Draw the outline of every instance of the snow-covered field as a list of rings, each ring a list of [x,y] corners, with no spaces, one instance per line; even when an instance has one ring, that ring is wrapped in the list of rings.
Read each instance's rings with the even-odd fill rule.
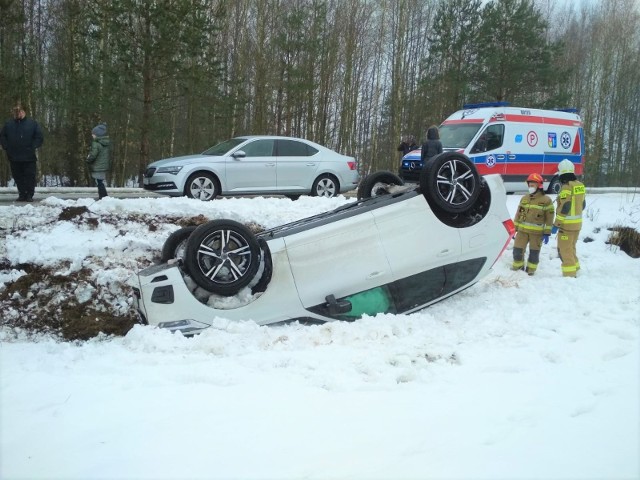
[[[585,223],[578,248],[582,268],[577,279],[562,278],[554,240],[544,247],[536,276],[510,271],[511,250],[507,250],[490,275],[470,289],[414,315],[382,315],[353,322],[311,326],[260,327],[251,322],[218,322],[215,328],[191,339],[138,325],[123,337],[101,336],[85,342],[65,342],[5,326],[0,331],[0,479],[331,479],[636,479],[640,477],[640,261],[605,243],[614,224],[640,228],[640,195],[632,193],[589,194]],[[229,218],[267,228],[343,205],[351,199],[236,198],[204,203],[186,199],[58,200],[52,197],[39,204],[0,207],[0,229],[5,234],[0,249],[0,296],[25,277],[25,266],[67,278],[57,292],[50,282],[28,286],[11,300],[29,306],[45,295],[48,305],[28,311],[31,316],[54,315],[58,306],[70,301],[118,316],[130,315],[130,299],[122,284],[134,270],[153,261],[179,217]],[[4,307],[2,325],[12,325],[23,312]],[[521,196],[508,196],[508,209],[513,213]]]

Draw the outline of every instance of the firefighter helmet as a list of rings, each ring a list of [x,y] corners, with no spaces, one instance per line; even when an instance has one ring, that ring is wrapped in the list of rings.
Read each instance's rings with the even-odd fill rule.
[[[527,178],[527,183],[532,182],[536,183],[538,184],[538,188],[543,188],[543,178],[537,173],[531,173]]]
[[[574,173],[575,169],[573,162],[567,159],[563,159],[558,165],[558,174],[560,175],[570,173]]]

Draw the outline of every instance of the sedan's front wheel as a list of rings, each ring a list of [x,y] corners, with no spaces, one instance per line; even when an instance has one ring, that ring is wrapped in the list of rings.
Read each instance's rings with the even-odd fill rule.
[[[335,196],[339,193],[339,184],[336,178],[329,174],[325,174],[318,177],[315,181],[312,187],[311,196],[317,196],[331,198]]]
[[[256,274],[260,265],[260,248],[256,237],[248,228],[237,222],[230,220],[215,220],[199,226],[191,235],[188,241],[184,260],[187,270],[195,282],[201,287],[213,293],[225,296],[232,296],[249,284]]]
[[[185,190],[184,192],[187,197],[204,201],[214,200],[220,192],[216,178],[212,174],[204,172],[197,172],[189,177],[185,185]]]

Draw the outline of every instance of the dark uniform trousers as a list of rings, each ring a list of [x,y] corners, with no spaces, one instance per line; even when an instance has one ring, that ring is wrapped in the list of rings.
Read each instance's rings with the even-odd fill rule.
[[[32,198],[35,192],[37,168],[36,161],[11,161],[10,163],[12,176],[16,184],[20,197]]]
[[[512,268],[515,270],[526,269],[527,273],[532,274],[536,272],[539,262],[540,252],[542,245],[542,241],[543,237],[542,233],[538,234],[530,233],[519,231],[516,235],[514,243],[513,254],[513,261]],[[529,254],[525,268],[524,254],[527,244],[529,244]]]

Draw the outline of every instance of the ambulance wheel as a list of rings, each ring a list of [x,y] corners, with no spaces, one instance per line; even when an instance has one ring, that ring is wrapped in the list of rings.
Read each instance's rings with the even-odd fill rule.
[[[360,200],[378,196],[388,194],[388,187],[392,185],[396,185],[400,186],[404,185],[404,181],[397,175],[389,171],[380,171],[370,174],[361,181],[357,191],[357,199]]]
[[[184,261],[188,271],[194,281],[201,287],[213,293],[224,296],[232,296],[248,285],[254,278],[260,266],[260,247],[256,237],[246,226],[231,220],[214,220],[200,226],[188,238]]]
[[[551,181],[548,187],[547,192],[547,193],[552,194],[557,194],[560,192],[561,188],[561,182],[558,176],[555,176]]]
[[[456,152],[445,152],[427,161],[420,175],[420,190],[428,201],[445,212],[455,214],[462,213],[470,209],[475,203],[480,193],[480,177],[472,161],[464,155]]]

